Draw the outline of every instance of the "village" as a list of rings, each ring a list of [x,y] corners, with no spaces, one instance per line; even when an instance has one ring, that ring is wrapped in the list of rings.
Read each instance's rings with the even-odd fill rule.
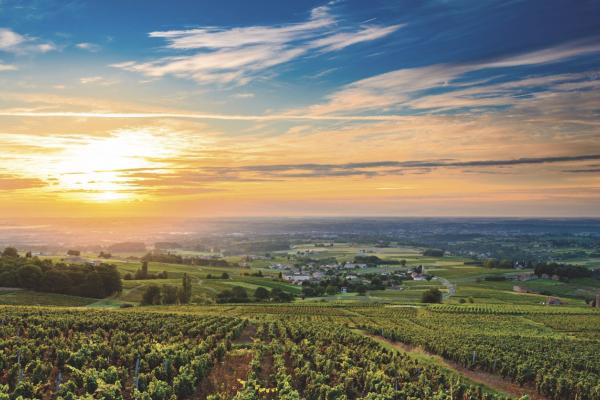
[[[270,268],[279,271],[283,280],[293,284],[306,287],[312,285],[329,285],[336,282],[339,286],[339,292],[344,293],[354,291],[360,292],[362,288],[381,290],[387,289],[402,290],[401,285],[403,281],[412,280],[418,281],[431,280],[433,276],[425,274],[425,268],[421,265],[411,268],[403,268],[399,265],[378,265],[346,261],[348,262],[334,262],[323,264],[315,262],[290,264],[278,263],[271,264]]]

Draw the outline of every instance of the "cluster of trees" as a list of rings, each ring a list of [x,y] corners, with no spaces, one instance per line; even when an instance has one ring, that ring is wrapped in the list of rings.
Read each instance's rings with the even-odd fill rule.
[[[223,272],[220,276],[218,275],[214,275],[210,274],[210,273],[206,275],[206,279],[229,279],[230,277],[230,276],[227,272]]]
[[[363,280],[351,280],[338,276],[333,276],[329,278],[318,281],[306,281],[302,283],[302,295],[305,297],[319,297],[327,295],[339,294],[343,287],[348,292],[355,292],[359,294],[364,294],[369,290],[384,290],[390,286],[402,284],[402,277],[398,275],[383,276],[379,274],[373,274],[366,274],[362,275]]]
[[[156,262],[177,264],[192,265],[215,267],[239,267],[239,264],[235,263],[231,263],[224,259],[196,257],[198,256],[190,257],[186,257],[181,255],[168,252],[167,253],[154,251],[146,254],[141,260],[145,262]]]
[[[394,264],[398,264],[398,261],[392,260],[386,260],[382,259],[377,256],[373,255],[358,255],[354,257],[354,263],[361,264],[373,265]]]
[[[509,269],[514,267],[514,263],[512,260],[506,259],[488,259],[483,262],[483,267],[488,268],[494,268]]]
[[[431,288],[422,293],[422,297],[421,299],[422,303],[441,303],[443,298],[442,292],[439,289],[435,288]]]
[[[550,263],[541,263],[534,266],[534,273],[539,276],[546,274],[551,276],[556,275],[562,278],[570,279],[573,278],[579,278],[590,277],[593,275],[592,271],[584,267],[580,266],[566,264]]]
[[[141,268],[136,271],[135,274],[128,273],[124,275],[124,279],[127,280],[135,279],[136,280],[159,279],[168,279],[168,272],[164,271],[157,273],[150,273],[148,269],[148,261],[143,261]]]
[[[0,286],[7,287],[14,287],[37,291],[72,295],[85,297],[102,298],[121,292],[122,286],[120,274],[114,265],[105,264],[93,265],[89,264],[83,265],[67,265],[63,263],[54,263],[50,260],[42,260],[29,254],[25,257],[20,257],[16,248],[9,247],[3,251],[0,260]]]
[[[263,287],[258,287],[255,291],[252,299],[245,288],[239,286],[235,286],[230,290],[225,290],[217,295],[217,303],[246,303],[252,301],[252,300],[260,302],[268,301],[279,302],[290,302],[294,299],[293,295],[278,288],[274,288],[270,291]]]
[[[423,256],[434,257],[443,257],[445,253],[446,252],[442,249],[435,249],[431,248],[423,251]]]
[[[192,295],[192,287],[191,278],[185,272],[182,278],[182,285],[178,287],[171,285],[163,285],[162,287],[153,284],[146,287],[142,297],[142,305],[181,304],[187,304],[190,302]]]

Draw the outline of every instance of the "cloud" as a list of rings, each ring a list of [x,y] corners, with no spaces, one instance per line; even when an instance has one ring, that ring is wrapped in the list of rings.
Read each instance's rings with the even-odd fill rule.
[[[5,28],[0,28],[0,50],[8,51],[15,48],[26,41],[25,37],[17,33]]]
[[[334,34],[315,40],[311,43],[311,47],[319,48],[323,52],[327,52],[340,50],[352,45],[363,42],[370,41],[382,38],[390,34],[404,26],[405,25],[397,24],[399,25],[383,26],[369,26],[355,32],[342,32]]]
[[[112,85],[117,83],[117,81],[107,79],[101,76],[91,76],[87,77],[83,77],[79,79],[80,83],[84,85],[91,84],[95,84],[99,85],[106,86]]]
[[[533,157],[509,159],[472,160],[468,161],[452,160],[421,160],[360,162],[333,164],[329,163],[310,163],[232,166],[217,166],[140,168],[120,170],[116,171],[125,179],[142,179],[143,185],[187,185],[199,182],[229,182],[277,180],[290,180],[302,178],[328,178],[358,176],[367,177],[398,175],[406,173],[428,173],[440,169],[461,169],[468,168],[471,173],[486,172],[486,168],[570,163],[583,161],[600,160],[600,154],[545,157]]]
[[[323,114],[362,112],[369,110],[410,110],[420,109],[437,110],[446,110],[470,107],[488,107],[515,103],[515,95],[527,93],[527,88],[539,88],[544,85],[564,83],[580,83],[584,86],[589,86],[590,76],[595,74],[582,74],[576,76],[539,77],[535,79],[518,79],[498,85],[490,82],[493,77],[484,80],[471,78],[470,73],[482,71],[488,73],[493,70],[495,74],[502,76],[502,72],[495,72],[498,69],[531,66],[564,61],[576,57],[600,53],[600,44],[579,41],[512,56],[463,64],[438,64],[420,67],[400,69],[356,81],[327,96],[326,102],[310,106],[307,110],[310,114],[325,115]]]
[[[37,188],[46,186],[46,182],[36,178],[21,177],[21,176],[6,174],[0,174],[0,189],[5,190],[16,190]]]
[[[248,92],[244,92],[242,93],[237,93],[232,96],[236,98],[243,99],[254,98],[256,94]]]
[[[7,28],[0,28],[0,51],[15,53],[45,53],[51,51],[56,50],[56,46],[50,42],[40,42],[39,39],[33,37],[22,35]]]
[[[221,114],[188,113],[178,112],[130,112],[82,112],[60,111],[56,112],[38,111],[30,111],[6,109],[0,109],[0,116],[12,117],[51,118],[87,118],[110,119],[161,119],[166,118],[181,119],[215,120],[238,121],[277,121],[308,120],[319,121],[323,120],[342,121],[404,121],[410,117],[395,115],[363,115],[349,116],[297,114],[263,114],[265,115]]]
[[[587,168],[573,169],[563,170],[563,172],[572,173],[591,174],[600,174],[600,167],[589,167],[591,168]]]
[[[590,155],[545,157],[535,157],[511,159],[480,160],[466,161],[384,161],[335,164],[295,164],[261,165],[241,167],[235,171],[246,171],[261,172],[271,176],[284,177],[305,177],[358,175],[371,176],[389,173],[397,174],[403,170],[426,169],[477,167],[499,167],[523,165],[531,165],[600,160],[600,153]],[[386,169],[380,172],[374,171],[381,169]]]
[[[3,64],[5,63],[0,62],[0,72],[7,71],[14,71],[18,69],[15,65],[7,64]]]
[[[382,38],[400,29],[403,25],[366,25],[358,28],[345,26],[332,14],[331,3],[325,6],[313,8],[307,21],[276,26],[257,26],[226,28],[218,27],[203,27],[185,30],[159,31],[149,33],[149,37],[162,39],[167,42],[166,48],[177,54],[144,62],[130,61],[114,64],[112,66],[129,71],[138,72],[151,77],[162,77],[168,75],[184,78],[192,79],[202,84],[216,83],[223,84],[246,84],[258,75],[271,68],[310,54],[338,51],[349,46]]]
[[[78,43],[74,46],[79,49],[84,50],[91,52],[98,52],[101,48],[102,47],[98,45],[93,43],[85,42],[81,42],[83,43]]]

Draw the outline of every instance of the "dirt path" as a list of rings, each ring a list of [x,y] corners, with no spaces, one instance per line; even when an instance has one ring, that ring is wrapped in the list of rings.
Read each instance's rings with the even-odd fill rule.
[[[247,344],[252,343],[253,338],[256,333],[256,328],[253,324],[248,324],[244,329],[238,338],[235,339],[231,342],[234,344]]]
[[[225,356],[222,361],[216,363],[211,370],[208,376],[203,379],[198,387],[193,399],[204,400],[211,394],[216,393],[220,393],[224,394],[229,398],[233,397],[238,390],[242,388],[242,384],[238,380],[246,380],[250,367],[250,363],[253,356],[251,351],[244,349],[229,351]]]
[[[532,400],[548,400],[547,398],[538,394],[532,386],[526,386],[522,387],[500,376],[481,371],[471,370],[451,361],[445,359],[437,355],[430,353],[419,347],[410,346],[399,342],[394,342],[380,336],[370,334],[364,331],[359,332],[382,344],[386,347],[390,347],[417,357],[417,358],[427,360],[444,368],[457,373],[467,378],[473,382],[484,386],[497,392],[517,398],[527,395]]]

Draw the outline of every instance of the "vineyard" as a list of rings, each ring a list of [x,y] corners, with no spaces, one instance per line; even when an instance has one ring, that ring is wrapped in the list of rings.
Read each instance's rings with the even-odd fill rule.
[[[506,399],[513,396],[476,384],[460,374],[414,356],[408,351],[398,351],[384,346],[376,337],[420,348],[469,369],[489,372],[515,384],[533,388],[542,398],[589,400],[600,398],[600,313],[558,315],[537,310],[530,314],[476,313],[471,309],[463,313],[438,307],[330,306],[316,305],[276,305],[157,307],[139,310],[101,311],[27,307],[5,307],[0,309],[0,399],[142,399],[146,400],[199,399],[217,400],[234,399],[371,399]]]

